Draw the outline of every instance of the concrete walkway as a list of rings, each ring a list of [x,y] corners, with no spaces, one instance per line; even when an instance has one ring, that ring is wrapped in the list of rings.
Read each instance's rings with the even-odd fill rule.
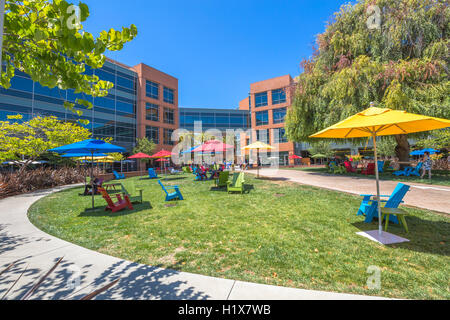
[[[376,184],[374,179],[369,179],[360,177],[336,175],[298,170],[290,170],[260,169],[260,176],[270,177],[323,188],[355,194],[376,194]],[[450,187],[436,185],[432,185],[404,182],[412,187],[404,199],[406,205],[450,214]],[[392,193],[399,181],[390,181],[380,180],[380,187],[381,194],[388,195]],[[255,169],[247,172],[256,174]]]
[[[134,263],[95,252],[51,236],[43,232],[30,223],[27,217],[27,212],[32,203],[43,197],[63,188],[55,189],[8,198],[0,201],[0,272],[12,262],[18,261],[15,267],[0,276],[0,299],[26,268],[26,271],[6,298],[17,299],[24,295],[36,282],[43,275],[51,268],[60,257],[64,257],[63,261],[51,276],[47,278],[33,296],[32,299],[79,299],[85,295],[108,284],[116,279],[120,278],[120,282],[106,292],[99,295],[96,299],[182,299],[197,300],[202,299],[225,300],[256,299],[337,299],[341,300],[356,299],[379,299],[381,298],[270,286],[217,278],[165,269]]]

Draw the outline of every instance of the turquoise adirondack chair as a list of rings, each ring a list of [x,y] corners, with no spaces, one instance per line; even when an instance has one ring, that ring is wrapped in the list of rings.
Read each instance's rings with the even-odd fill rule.
[[[383,173],[383,172],[385,161],[378,161],[378,169],[379,173]]]
[[[368,223],[372,222],[374,218],[378,218],[377,201],[372,199],[376,195],[362,194],[363,199],[359,209],[356,215],[365,215],[366,217],[365,222]],[[391,195],[382,195],[379,197],[386,198],[390,198],[387,200],[381,200],[381,202],[385,202],[384,208],[397,208],[403,202],[403,198],[410,189],[410,186],[400,183],[399,183],[394,190]],[[394,216],[389,220],[397,224],[399,223],[397,218]]]
[[[158,180],[158,182],[162,188],[165,193],[166,193],[166,197],[165,201],[168,201],[176,199],[183,200],[185,200],[184,199],[180,191],[178,186],[167,186],[167,187],[162,184],[160,180]],[[176,191],[169,193],[167,189],[172,189]]]
[[[395,175],[398,176],[407,176],[409,175],[409,171],[413,168],[409,167],[406,167],[402,170],[398,170],[392,173]]]
[[[242,194],[244,193],[245,189],[244,183],[245,181],[243,172],[239,172],[241,173],[234,173],[233,176],[232,181],[228,181],[227,186],[227,191],[228,193],[233,192],[239,192]]]
[[[149,168],[148,170],[149,178],[151,179],[158,178],[158,177],[154,169],[153,168]]]
[[[412,169],[408,172],[407,176],[412,176],[410,175],[419,176],[421,175],[421,172],[420,172],[422,168],[423,164],[423,162],[419,162],[415,168],[410,168]]]
[[[113,171],[113,173],[115,177],[116,181],[117,180],[125,179],[125,175],[124,174],[120,174],[116,171]]]

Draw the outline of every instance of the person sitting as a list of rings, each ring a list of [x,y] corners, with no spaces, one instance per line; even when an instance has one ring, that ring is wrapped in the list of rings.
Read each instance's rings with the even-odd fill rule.
[[[94,195],[99,195],[98,187],[101,187],[103,183],[103,179],[97,178],[98,177],[94,178],[93,183],[89,183],[85,185],[85,189],[83,195],[87,196],[88,195],[92,195],[92,190],[94,191]]]

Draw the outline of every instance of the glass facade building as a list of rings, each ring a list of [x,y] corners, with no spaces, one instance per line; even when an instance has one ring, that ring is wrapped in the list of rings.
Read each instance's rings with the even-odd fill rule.
[[[194,126],[196,121],[202,121],[202,130],[204,132],[210,129],[217,129],[223,131],[224,134],[227,129],[235,129],[233,130],[241,129],[245,131],[250,128],[249,117],[248,111],[231,109],[220,109],[186,108],[179,108],[180,122],[180,129],[185,129],[189,131],[194,131]]]
[[[133,71],[107,60],[103,67],[95,70],[88,68],[86,74],[95,74],[102,80],[113,82],[114,86],[106,97],[93,98],[82,94],[75,94],[73,90],[61,90],[57,88],[50,89],[32,81],[29,76],[17,70],[15,76],[11,81],[11,86],[8,90],[0,87],[0,120],[6,120],[8,115],[21,114],[25,120],[38,116],[55,116],[62,120],[69,121],[75,121],[79,119],[86,119],[90,122],[85,127],[92,131],[94,138],[113,137],[113,143],[121,146],[130,151],[135,144],[136,136],[137,73]],[[94,107],[90,110],[80,105],[76,107],[84,113],[81,117],[64,108],[64,101],[74,102],[78,98],[87,100],[93,103]]]

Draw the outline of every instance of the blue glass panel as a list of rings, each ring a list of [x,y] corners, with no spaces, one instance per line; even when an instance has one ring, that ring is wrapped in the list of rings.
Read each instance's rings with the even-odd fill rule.
[[[287,109],[285,108],[282,108],[278,109],[274,109],[273,112],[273,123],[276,124],[283,123],[285,122],[285,118]]]
[[[31,93],[33,90],[33,82],[31,79],[27,79],[22,77],[18,77],[16,76],[11,79],[11,85],[10,89],[14,89]]]
[[[272,90],[272,104],[276,104],[285,103],[286,101],[286,94],[284,90],[282,89],[275,89],[277,90]]]
[[[267,106],[268,104],[267,92],[263,92],[259,93],[256,93],[255,96],[255,107],[258,107]]]

